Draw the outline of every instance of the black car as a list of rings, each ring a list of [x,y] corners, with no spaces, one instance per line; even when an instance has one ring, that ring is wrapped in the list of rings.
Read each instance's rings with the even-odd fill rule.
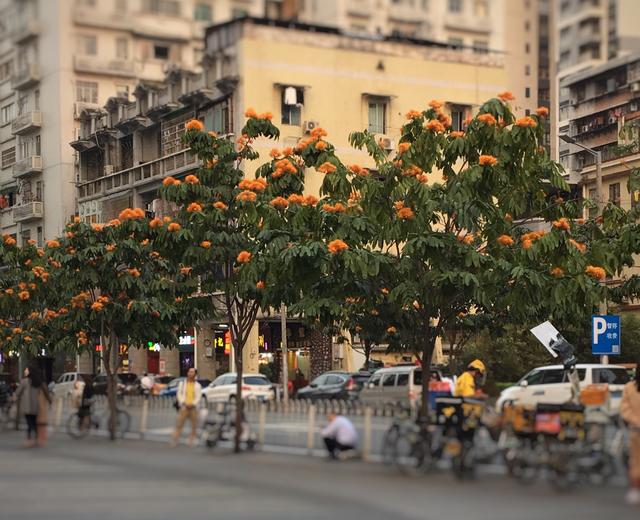
[[[130,373],[120,373],[116,375],[117,381],[117,395],[140,395],[142,391],[140,380],[136,374]],[[107,374],[99,374],[94,378],[93,385],[94,393],[100,395],[107,395]]]
[[[352,374],[345,372],[331,371],[323,374],[314,379],[309,385],[297,390],[296,397],[302,399],[309,399],[313,400],[324,399],[352,400],[357,398],[361,385],[355,380],[360,380],[357,374]]]

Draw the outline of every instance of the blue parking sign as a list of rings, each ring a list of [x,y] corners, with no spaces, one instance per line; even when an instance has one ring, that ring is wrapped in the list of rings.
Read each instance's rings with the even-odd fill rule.
[[[597,355],[620,355],[621,334],[620,315],[594,315],[592,318],[592,354]]]

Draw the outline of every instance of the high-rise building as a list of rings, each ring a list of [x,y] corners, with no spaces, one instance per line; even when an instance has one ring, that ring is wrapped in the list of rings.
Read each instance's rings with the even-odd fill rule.
[[[602,64],[608,60],[636,51],[640,51],[640,33],[637,26],[640,16],[640,3],[636,0],[557,0],[555,4],[556,32],[557,45],[555,59],[557,66],[557,82],[559,89],[557,116],[558,134],[570,134],[570,120],[577,102],[582,103],[583,99],[571,98],[568,86],[563,86],[566,78],[574,74]],[[571,180],[578,180],[575,170],[575,164],[572,159],[574,148],[561,140],[558,145],[559,160],[570,174]]]
[[[109,98],[132,99],[133,88],[141,82],[152,84],[163,80],[167,71],[174,68],[198,71],[204,47],[204,29],[211,23],[245,15],[280,16],[288,3],[280,1],[253,0],[0,0],[0,232],[14,235],[23,240],[34,239],[39,242],[57,235],[76,210],[77,154],[69,145],[79,129],[78,115],[86,108],[100,109]]]

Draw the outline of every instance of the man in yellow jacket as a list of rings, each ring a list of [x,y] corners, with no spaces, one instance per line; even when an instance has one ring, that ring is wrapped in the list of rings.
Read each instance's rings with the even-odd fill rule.
[[[459,397],[482,397],[484,394],[481,389],[486,372],[486,368],[483,362],[477,359],[469,364],[465,372],[457,378],[454,390],[454,396]]]

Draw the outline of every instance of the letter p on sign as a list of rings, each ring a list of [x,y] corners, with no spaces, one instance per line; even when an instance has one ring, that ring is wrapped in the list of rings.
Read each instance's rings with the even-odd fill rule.
[[[593,341],[594,346],[599,344],[599,339],[600,335],[605,333],[607,329],[607,322],[604,318],[600,317],[593,317],[593,327],[592,325],[593,333]]]

